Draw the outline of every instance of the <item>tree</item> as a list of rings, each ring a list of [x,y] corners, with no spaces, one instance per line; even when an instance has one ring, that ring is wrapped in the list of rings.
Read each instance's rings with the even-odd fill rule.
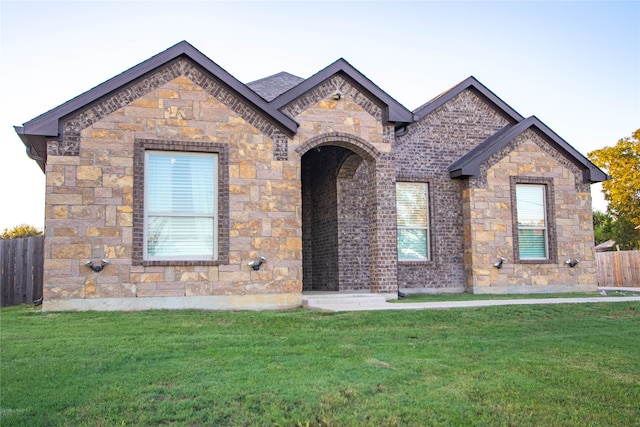
[[[640,248],[639,234],[634,225],[624,217],[616,219],[607,213],[597,211],[593,212],[594,235],[594,239],[596,246],[609,240],[614,240],[617,246],[622,250],[630,250]]]
[[[596,246],[609,240],[616,240],[613,234],[613,223],[615,222],[614,218],[610,215],[606,213],[599,211],[594,211],[593,213],[594,239]]]
[[[615,146],[602,148],[588,153],[589,159],[597,166],[602,169],[609,175],[610,179],[602,183],[604,196],[608,203],[607,213],[611,218],[598,217],[594,213],[594,231],[596,231],[596,241],[606,236],[617,241],[621,248],[628,249],[640,248],[640,231],[634,228],[640,225],[640,129],[638,129],[629,137],[625,137],[619,140]]]
[[[30,225],[24,224],[15,226],[10,229],[5,228],[0,237],[1,240],[5,240],[18,238],[42,236],[43,232],[39,229]]]
[[[624,217],[636,226],[640,225],[640,128],[633,133],[631,138],[627,137],[620,139],[614,147],[606,147],[588,153],[588,157],[594,164],[608,173],[610,179],[602,183],[603,191],[605,198],[608,202],[608,213],[618,219]]]

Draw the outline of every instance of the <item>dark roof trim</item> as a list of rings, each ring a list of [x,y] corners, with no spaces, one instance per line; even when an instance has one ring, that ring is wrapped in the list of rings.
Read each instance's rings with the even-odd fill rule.
[[[377,99],[383,109],[383,122],[406,123],[413,122],[413,114],[398,102],[381,89],[344,59],[341,58],[291,89],[285,92],[270,102],[275,108],[280,109],[320,84],[337,74],[341,74],[347,81],[373,98]]]
[[[65,103],[23,124],[23,134],[30,135],[57,137],[60,119],[102,98],[171,61],[183,56],[187,57],[206,71],[213,75],[231,90],[235,92],[269,118],[271,122],[291,137],[297,130],[297,123],[271,106],[254,92],[187,42],[183,41],[97,86]]]
[[[46,154],[46,139],[40,136],[31,136],[24,133],[24,128],[19,126],[14,126],[14,129],[22,141],[26,148],[27,156],[36,162],[43,172],[45,172]]]
[[[443,105],[462,92],[467,89],[472,89],[489,101],[494,105],[496,109],[509,118],[512,123],[520,122],[525,119],[521,115],[502,100],[474,77],[470,76],[462,82],[428,102],[414,111],[415,121],[418,121],[435,110]]]
[[[451,178],[460,178],[479,175],[481,164],[519,135],[531,128],[548,141],[552,147],[563,154],[583,171],[583,181],[591,183],[606,181],[608,176],[543,123],[534,115],[517,124],[507,126],[483,142],[464,156],[452,164],[448,169]]]

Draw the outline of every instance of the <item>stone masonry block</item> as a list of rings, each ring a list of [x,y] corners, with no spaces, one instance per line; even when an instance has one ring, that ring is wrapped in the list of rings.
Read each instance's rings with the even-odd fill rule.
[[[81,180],[94,181],[102,179],[102,168],[95,166],[78,166],[76,170],[76,179]]]
[[[91,257],[91,244],[66,244],[64,245],[56,245],[52,247],[52,259],[87,259]]]

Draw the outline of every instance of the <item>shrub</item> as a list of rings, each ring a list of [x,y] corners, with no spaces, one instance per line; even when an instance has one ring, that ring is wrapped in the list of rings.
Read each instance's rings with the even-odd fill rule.
[[[21,224],[13,227],[12,229],[5,228],[0,236],[0,239],[5,240],[28,237],[37,237],[43,235],[43,231],[33,226],[25,224]]]

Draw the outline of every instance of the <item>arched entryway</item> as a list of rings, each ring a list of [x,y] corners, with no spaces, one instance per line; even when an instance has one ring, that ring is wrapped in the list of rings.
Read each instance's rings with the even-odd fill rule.
[[[365,141],[352,135],[332,132],[309,140],[296,151],[301,156],[303,257],[303,291],[348,291],[397,292],[395,226],[395,184],[393,162]]]

